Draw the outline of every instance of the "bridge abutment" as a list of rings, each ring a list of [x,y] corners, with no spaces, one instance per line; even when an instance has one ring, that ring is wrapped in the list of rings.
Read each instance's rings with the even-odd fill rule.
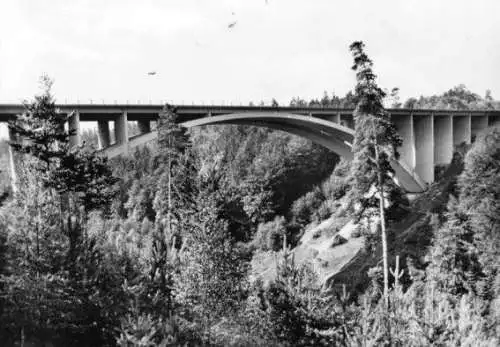
[[[415,171],[423,181],[430,184],[434,181],[434,129],[433,114],[429,115],[420,115],[414,117],[414,133],[416,154],[415,157]]]

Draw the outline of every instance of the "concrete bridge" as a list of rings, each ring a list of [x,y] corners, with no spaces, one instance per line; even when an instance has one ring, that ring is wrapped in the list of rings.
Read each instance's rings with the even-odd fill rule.
[[[469,111],[390,109],[388,111],[398,131],[404,140],[400,149],[401,159],[393,164],[399,184],[409,192],[422,192],[428,184],[434,182],[434,166],[450,163],[455,145],[462,143],[471,143],[479,132],[489,126],[500,125],[500,111]],[[353,109],[345,109],[309,107],[265,107],[243,106],[177,106],[178,120],[183,126],[190,127],[217,124],[237,124],[261,126],[286,131],[293,134],[305,137],[331,150],[348,159],[352,159],[351,145],[354,137]],[[70,140],[72,145],[79,145],[81,140],[81,122],[97,122],[99,148],[110,158],[123,154],[156,138],[156,132],[151,129],[162,109],[163,105],[119,105],[75,104],[59,106],[60,112],[68,114],[74,113],[69,120],[69,127],[76,130],[76,134]],[[0,105],[0,122],[12,119],[24,110],[22,105]],[[127,124],[132,121],[138,123],[139,135],[129,137]],[[115,142],[111,142],[111,124],[113,124]]]

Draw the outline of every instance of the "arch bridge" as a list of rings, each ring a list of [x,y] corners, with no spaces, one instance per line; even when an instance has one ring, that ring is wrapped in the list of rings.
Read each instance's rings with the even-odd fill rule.
[[[388,111],[403,141],[400,161],[392,163],[399,184],[409,192],[422,192],[434,179],[435,166],[451,163],[454,146],[463,143],[471,143],[479,132],[489,126],[500,125],[500,111],[469,111],[389,109]],[[354,136],[353,109],[306,107],[278,107],[181,105],[176,107],[179,123],[188,128],[197,126],[221,124],[236,124],[260,126],[284,131],[307,138],[333,151],[349,160],[353,157],[351,146]],[[157,135],[153,127],[164,105],[115,105],[79,104],[77,105],[58,105],[61,112],[73,115],[69,118],[69,128],[77,130],[70,140],[72,145],[79,145],[81,141],[81,122],[97,122],[99,148],[110,158],[120,155],[126,154],[134,148],[145,144],[155,139]],[[8,120],[23,112],[23,105],[0,105],[0,122]],[[133,136],[129,136],[128,122],[136,122],[139,133]]]

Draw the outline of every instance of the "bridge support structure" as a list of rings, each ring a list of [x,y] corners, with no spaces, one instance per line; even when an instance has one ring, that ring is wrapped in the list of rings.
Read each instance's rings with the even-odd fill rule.
[[[432,183],[434,180],[434,127],[433,114],[428,115],[419,115],[418,117],[414,117],[414,134],[416,155],[415,156],[415,171],[421,179],[427,183]]]
[[[412,114],[408,115],[394,116],[391,119],[395,125],[396,129],[403,140],[403,144],[399,149],[400,156],[402,161],[406,164],[406,166],[414,170],[416,161],[415,152],[414,120]]]
[[[478,134],[482,131],[488,127],[488,118],[487,114],[482,116],[477,116],[471,117],[471,142],[474,142]]]
[[[11,182],[11,187],[14,194],[18,191],[18,177],[16,167],[15,158],[15,154],[13,149],[10,145],[8,146],[9,154],[10,178]],[[17,142],[17,137],[9,127],[9,142]]]
[[[490,115],[488,119],[488,126],[500,126],[500,116],[498,115]]]
[[[436,116],[435,114],[434,119],[434,146],[435,144],[434,153],[434,164],[437,165],[449,164],[451,162],[453,155],[453,117],[450,115],[442,115]]]
[[[453,116],[453,145],[459,145],[463,143],[470,144],[471,142],[471,115],[465,115],[461,116]]]
[[[127,112],[123,112],[122,114],[118,115],[115,119],[115,129],[114,127],[116,143],[120,145],[126,144],[128,141],[128,121]]]
[[[80,125],[80,115],[79,111],[74,111],[70,116],[68,122],[68,127],[70,132],[73,132],[73,135],[71,135],[69,141],[70,147],[78,146],[81,144]]]
[[[107,120],[98,120],[97,122],[98,138],[98,143],[99,149],[104,149],[110,146],[110,134],[109,121]]]
[[[151,131],[151,127],[150,122],[149,120],[139,120],[138,122],[137,120],[138,126],[138,127],[140,134],[145,134],[150,132]]]

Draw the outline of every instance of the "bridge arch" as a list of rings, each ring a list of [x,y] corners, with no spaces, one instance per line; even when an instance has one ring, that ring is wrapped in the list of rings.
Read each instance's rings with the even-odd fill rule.
[[[354,130],[343,126],[333,122],[314,117],[280,112],[245,112],[199,118],[181,123],[181,125],[187,128],[208,125],[227,124],[260,126],[288,132],[292,134],[304,137],[333,151],[348,160],[353,160],[353,155],[351,148],[354,137]],[[403,162],[394,161],[391,165],[395,171],[396,179],[400,185],[408,192],[421,192],[425,189],[425,185],[415,172],[408,168]]]

